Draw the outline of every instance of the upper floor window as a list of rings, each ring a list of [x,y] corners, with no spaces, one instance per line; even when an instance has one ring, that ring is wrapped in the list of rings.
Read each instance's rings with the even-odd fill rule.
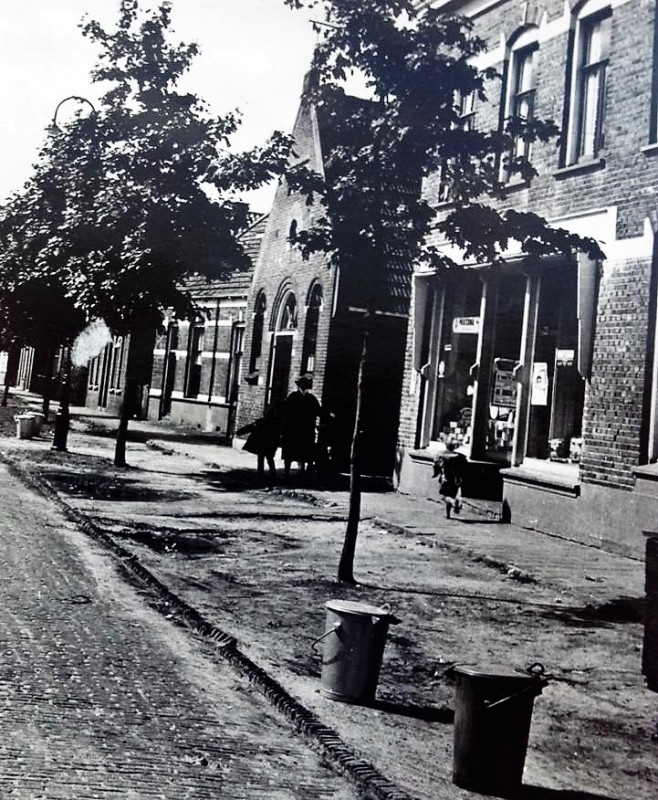
[[[514,176],[513,164],[530,160],[531,143],[528,137],[524,136],[523,125],[534,119],[537,70],[538,48],[536,40],[537,30],[533,28],[520,35],[512,47],[511,54],[507,97],[506,116],[512,126],[512,144],[508,155],[510,163],[506,166],[504,179],[509,180]]]
[[[455,128],[466,132],[475,130],[475,117],[476,113],[475,104],[476,97],[475,90],[466,94],[458,94],[457,99],[459,121]],[[451,201],[451,192],[454,181],[454,174],[456,163],[456,159],[452,158],[446,158],[440,170],[438,190],[438,201],[442,203]]]
[[[595,1],[584,6],[579,15],[577,24],[574,57],[574,67],[572,85],[572,115],[569,131],[569,163],[573,164],[598,157],[604,145],[606,74],[608,66],[610,50],[611,16],[610,8],[603,8]]]

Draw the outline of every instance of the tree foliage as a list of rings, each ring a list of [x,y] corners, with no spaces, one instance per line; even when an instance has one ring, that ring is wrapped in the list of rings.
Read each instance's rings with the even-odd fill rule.
[[[117,24],[111,30],[91,19],[83,20],[81,33],[97,46],[99,55],[90,80],[99,86],[100,99],[68,98],[81,103],[77,113],[65,123],[58,124],[57,109],[32,177],[22,192],[8,202],[0,226],[0,302],[16,310],[28,284],[63,301],[61,309],[74,333],[81,329],[80,321],[102,318],[115,333],[140,332],[154,328],[167,308],[184,317],[195,313],[193,302],[184,289],[184,277],[197,273],[212,279],[247,266],[249,261],[236,236],[248,223],[248,207],[239,200],[240,192],[258,187],[283,171],[290,150],[290,138],[275,133],[263,147],[238,155],[229,144],[241,121],[237,111],[213,116],[200,98],[178,87],[198,51],[197,45],[172,41],[170,2],[163,2],[156,10],[142,11],[137,0],[121,0]],[[123,466],[127,425],[137,394],[130,349],[115,462]],[[48,309],[37,303],[30,318],[36,326],[29,336],[42,335]],[[70,343],[69,332],[57,331],[58,343]],[[29,340],[25,332],[15,326],[11,336]]]
[[[236,237],[248,220],[248,207],[238,199],[241,191],[259,186],[283,170],[289,151],[289,138],[275,133],[265,146],[240,155],[231,151],[230,140],[241,122],[237,111],[214,117],[200,98],[177,87],[198,52],[197,45],[172,42],[170,3],[164,2],[156,10],[143,13],[137,0],[121,0],[117,25],[108,30],[95,20],[85,19],[81,32],[98,47],[99,56],[90,78],[102,92],[92,112],[83,104],[72,120],[50,127],[32,177],[21,194],[10,201],[6,220],[13,246],[0,257],[16,273],[60,285],[65,295],[89,318],[102,317],[116,333],[128,331],[136,320],[157,319],[164,309],[172,307],[182,315],[190,313],[190,300],[182,287],[182,279],[191,272],[216,277],[247,265],[247,258]]]

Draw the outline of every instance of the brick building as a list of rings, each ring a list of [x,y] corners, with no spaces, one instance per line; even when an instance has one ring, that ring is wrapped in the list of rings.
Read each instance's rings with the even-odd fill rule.
[[[198,317],[193,321],[176,319],[171,315],[167,316],[158,330],[144,330],[140,336],[133,338],[131,356],[140,388],[135,412],[138,418],[166,419],[174,423],[230,434],[233,421],[241,364],[244,315],[252,270],[234,273],[223,280],[208,280],[199,276],[188,279],[186,288],[199,310]],[[100,355],[91,362],[88,375],[87,406],[119,413],[125,384],[131,336],[115,336]],[[248,256],[255,261],[265,224],[265,217],[256,214],[250,226],[239,235]]]
[[[313,392],[318,396],[325,412],[334,414],[333,453],[336,468],[347,469],[354,421],[357,379],[364,319],[363,274],[358,270],[339,275],[322,253],[305,260],[289,242],[292,231],[308,229],[320,211],[282,182],[277,189],[254,273],[245,329],[245,361],[238,408],[238,422],[240,426],[261,416],[268,403],[283,400],[294,387],[295,378],[309,372],[313,377]],[[362,468],[371,474],[392,475],[394,463],[410,289],[410,271],[406,261],[389,258],[383,272],[384,282],[370,339],[371,344],[363,395],[363,452],[367,454]],[[301,106],[293,129],[296,156],[319,174],[325,174],[326,156],[335,144],[336,126],[306,103]]]
[[[520,255],[509,252],[506,267],[487,271],[486,265],[468,264],[457,279],[417,271],[413,280],[412,324],[409,329],[398,452],[400,490],[435,494],[430,465],[445,436],[457,437],[476,474],[499,473],[502,479],[502,514],[523,525],[641,554],[643,528],[655,528],[658,515],[658,375],[656,360],[657,270],[655,240],[658,175],[658,124],[656,4],[647,0],[589,0],[575,4],[568,1],[455,0],[444,7],[470,17],[487,46],[477,64],[495,67],[503,77],[489,85],[487,102],[462,97],[464,123],[492,129],[513,112],[556,120],[564,133],[559,144],[533,144],[530,156],[539,173],[531,182],[509,181],[504,207],[538,212],[555,225],[599,240],[607,258],[600,265],[580,256],[531,268]],[[437,174],[424,187],[440,215],[451,201]]]
[[[167,319],[157,335],[153,357],[153,372],[149,394],[148,415],[150,419],[167,419],[173,423],[194,426],[209,431],[218,431],[232,437],[238,391],[243,366],[242,361],[246,305],[253,269],[233,273],[225,279],[209,281],[201,277],[188,280],[186,287],[201,312],[193,321]],[[252,222],[239,238],[248,256],[255,264],[266,223],[266,216],[255,214]]]
[[[97,357],[91,359],[86,373],[87,383],[84,403],[87,408],[98,409],[118,415],[122,407],[129,361],[138,385],[138,389],[133,413],[137,419],[145,419],[147,414],[149,389],[151,377],[155,331],[146,326],[139,334],[113,336]]]

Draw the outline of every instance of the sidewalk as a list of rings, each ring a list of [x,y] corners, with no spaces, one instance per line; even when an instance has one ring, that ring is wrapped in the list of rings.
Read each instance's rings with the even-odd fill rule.
[[[444,672],[451,662],[521,666],[540,660],[556,678],[537,701],[525,774],[527,797],[617,800],[654,798],[658,781],[655,744],[650,739],[657,703],[640,676],[643,563],[550,536],[476,518],[467,504],[460,519],[445,520],[440,504],[387,492],[365,492],[355,564],[357,587],[340,586],[334,579],[344,528],[347,493],[308,487],[254,488],[254,456],[218,445],[216,437],[184,434],[160,425],[131,422],[133,440],[128,447],[129,470],[112,468],[114,419],[79,417],[77,409],[68,454],[52,453],[48,441],[0,440],[3,452],[45,478],[65,502],[101,527],[183,600],[240,643],[245,653],[339,736],[345,744],[408,795],[423,800],[453,800],[473,796],[451,784],[453,686]],[[390,630],[374,709],[334,703],[318,693],[320,665],[309,644],[324,631],[324,602],[338,598],[390,603],[401,622]]]

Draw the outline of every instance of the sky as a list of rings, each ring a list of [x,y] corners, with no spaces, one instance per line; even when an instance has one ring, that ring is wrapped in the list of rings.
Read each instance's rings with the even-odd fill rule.
[[[177,41],[197,42],[201,50],[183,85],[203,98],[214,113],[222,114],[237,108],[242,112],[243,124],[232,141],[239,150],[264,143],[273,130],[292,131],[305,73],[309,66],[316,38],[306,12],[290,10],[282,0],[172,0],[172,25]],[[19,188],[29,176],[46,129],[60,100],[76,94],[94,101],[100,92],[88,78],[98,50],[81,33],[78,24],[85,15],[111,26],[116,19],[120,0],[0,0],[0,153],[0,201]],[[275,189],[270,185],[246,197],[255,211],[268,212]],[[144,7],[155,4],[155,0],[141,0]]]

